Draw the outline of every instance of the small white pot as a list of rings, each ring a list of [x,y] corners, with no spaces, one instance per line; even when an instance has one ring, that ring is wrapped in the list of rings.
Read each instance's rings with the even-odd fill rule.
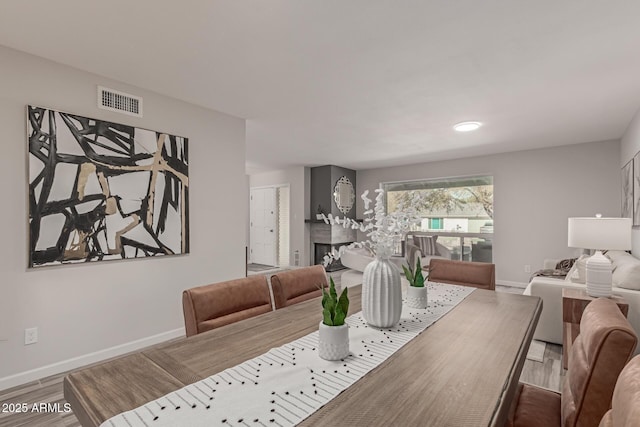
[[[406,305],[411,308],[422,309],[426,309],[428,301],[427,294],[427,286],[420,287],[408,286],[405,301]]]
[[[319,325],[319,341],[318,350],[320,358],[327,360],[338,360],[346,358],[349,354],[349,334],[348,325],[346,324],[339,326],[330,326],[326,325],[321,321]]]

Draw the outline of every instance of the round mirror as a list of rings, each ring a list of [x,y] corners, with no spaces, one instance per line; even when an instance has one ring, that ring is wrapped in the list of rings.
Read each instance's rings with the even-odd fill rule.
[[[335,203],[339,210],[344,214],[350,212],[353,207],[355,200],[355,192],[354,187],[350,180],[346,176],[342,176],[336,183],[333,194]]]

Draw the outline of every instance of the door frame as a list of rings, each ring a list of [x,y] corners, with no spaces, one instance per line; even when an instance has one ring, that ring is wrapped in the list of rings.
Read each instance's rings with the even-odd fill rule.
[[[287,264],[291,264],[291,187],[290,183],[285,183],[281,184],[252,186],[249,187],[249,215],[248,222],[249,240],[247,261],[249,263],[253,262],[251,255],[251,191],[255,189],[263,189],[272,188],[276,189],[276,207],[279,208],[277,202],[278,190],[285,187],[289,189],[289,225],[288,223],[289,231],[289,236],[288,240],[289,248],[289,255]],[[276,220],[277,236],[277,241],[279,241],[281,237],[281,230],[277,221]],[[280,262],[278,250],[276,246],[276,254],[275,258],[279,267]]]
[[[275,266],[278,261],[278,193],[277,189],[271,186],[263,186],[261,187],[251,187],[249,190],[249,252],[251,263],[255,263]],[[261,200],[262,208],[260,212],[254,210],[254,193],[258,193]],[[254,226],[254,220],[257,223],[255,227],[262,227],[260,230],[262,239],[257,245],[257,240],[252,233]],[[268,246],[273,246],[272,250],[264,253],[265,245],[259,245],[259,243],[266,243],[273,242],[273,244]],[[268,236],[262,235],[262,231],[271,228],[271,232]],[[259,248],[259,258],[257,261],[254,256]],[[269,209],[264,209],[268,206],[271,206],[273,210],[269,213]],[[267,223],[259,225],[265,219]],[[257,216],[253,215],[257,212]],[[270,214],[271,218],[267,218]]]

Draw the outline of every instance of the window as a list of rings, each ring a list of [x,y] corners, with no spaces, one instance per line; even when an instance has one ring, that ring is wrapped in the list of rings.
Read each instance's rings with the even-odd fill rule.
[[[414,192],[421,193],[424,201],[419,209],[423,219],[415,231],[438,236],[437,242],[441,245],[441,255],[456,259],[492,262],[493,212],[493,176],[476,176],[383,183],[382,186],[385,191],[387,212],[393,212],[401,202],[407,202]]]
[[[443,229],[443,218],[429,218],[429,229],[435,230],[439,230]]]

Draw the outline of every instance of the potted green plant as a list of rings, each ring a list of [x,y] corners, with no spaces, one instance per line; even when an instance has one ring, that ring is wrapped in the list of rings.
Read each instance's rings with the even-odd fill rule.
[[[323,319],[320,323],[319,328],[319,344],[318,348],[320,357],[326,360],[338,360],[343,359],[349,355],[349,343],[348,326],[345,322],[349,306],[349,301],[346,287],[341,293],[339,297],[336,290],[334,281],[330,277],[330,285],[328,291],[322,286],[322,297]]]
[[[410,285],[407,289],[407,295],[406,293],[405,303],[408,307],[422,309],[427,309],[427,289],[425,285],[425,279],[421,265],[420,256],[416,256],[417,261],[416,262],[415,269],[403,265],[403,271]]]

